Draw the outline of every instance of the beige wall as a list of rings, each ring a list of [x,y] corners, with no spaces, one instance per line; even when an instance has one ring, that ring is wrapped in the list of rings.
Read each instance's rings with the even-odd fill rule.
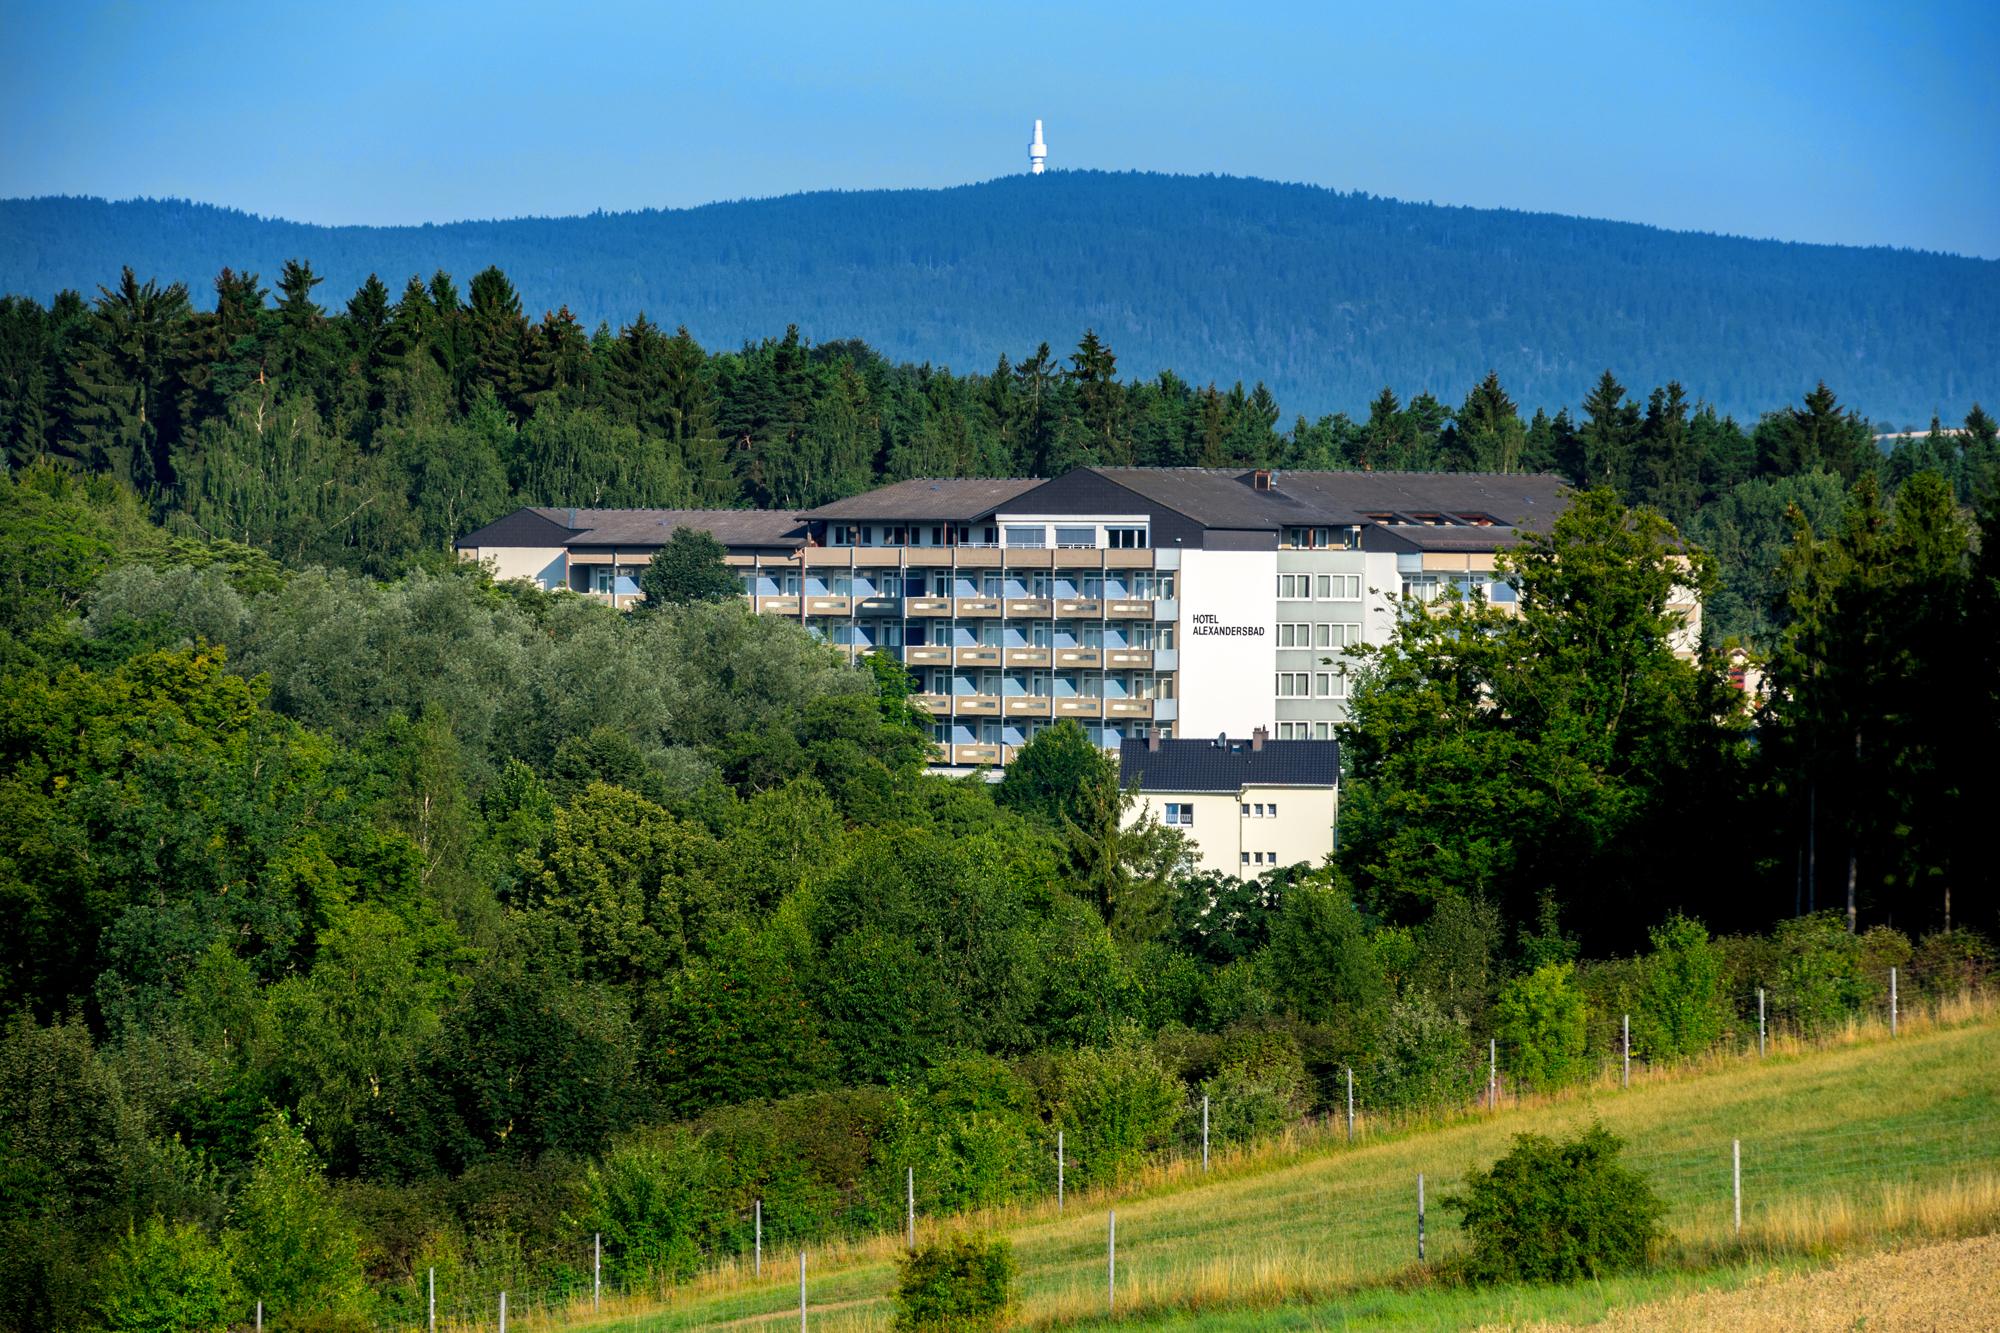
[[[1141,792],[1126,820],[1133,822],[1147,813],[1162,819],[1166,803],[1194,805],[1194,824],[1173,826],[1191,839],[1197,850],[1197,868],[1248,878],[1277,865],[1318,864],[1332,851],[1337,797],[1334,788],[1251,786],[1236,794]],[[1246,816],[1241,811],[1248,804],[1254,813]],[[1260,805],[1267,811],[1261,818],[1255,812]],[[1252,854],[1248,864],[1242,859],[1245,853]]]
[[[563,586],[565,548],[503,547],[486,548],[459,548],[461,558],[475,562],[488,561],[492,563],[495,580],[525,579],[552,588]]]

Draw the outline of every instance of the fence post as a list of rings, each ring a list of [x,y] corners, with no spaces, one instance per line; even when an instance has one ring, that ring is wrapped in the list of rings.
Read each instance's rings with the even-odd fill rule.
[[[1898,1035],[1898,969],[1893,965],[1889,971],[1889,978],[1890,1022],[1892,1038]]]
[[[1630,1038],[1629,1013],[1623,1015],[1622,1030],[1622,1063],[1621,1086],[1629,1088],[1630,1060]]]
[[[1424,1175],[1420,1171],[1417,1176],[1417,1256],[1420,1263],[1425,1261],[1426,1255]]]
[[[802,1247],[799,1256],[799,1302],[800,1326],[802,1333],[807,1329],[807,1303],[806,1250]]]
[[[256,1333],[262,1333],[263,1323],[262,1312],[262,1304],[261,1299],[256,1302],[255,1317],[255,1325]]]
[[[1742,1196],[1740,1139],[1732,1140],[1732,1179],[1735,1233],[1740,1236],[1742,1219]]]
[[[507,1297],[503,1290],[499,1295],[499,1314],[498,1325],[499,1333],[505,1333],[506,1327]]]
[[[1346,1126],[1347,1142],[1351,1145],[1354,1140],[1354,1083],[1352,1066],[1347,1066]]]
[[[1107,1312],[1115,1311],[1116,1243],[1116,1221],[1115,1208],[1109,1211],[1108,1227],[1107,1258]]]
[[[593,1264],[593,1312],[597,1312],[600,1308],[601,1292],[601,1233],[594,1233]]]
[[[1202,1103],[1202,1168],[1205,1174],[1209,1168],[1209,1096],[1205,1092]]]
[[[428,1333],[436,1333],[435,1267],[433,1266],[427,1269],[427,1327]]]
[[[908,1244],[913,1253],[916,1248],[914,1201],[914,1169],[912,1165],[907,1170],[907,1214]]]
[[[753,1276],[761,1278],[761,1198],[754,1202],[754,1265]]]
[[[1488,1107],[1489,1111],[1497,1110],[1497,1038],[1489,1038],[1489,1064]]]
[[[1065,1190],[1064,1131],[1058,1130],[1058,1150],[1057,1155],[1058,1177],[1058,1210],[1059,1214],[1063,1211]]]
[[[1759,987],[1757,992],[1758,1000],[1758,1046],[1760,1059],[1764,1057],[1766,1046],[1766,1019],[1765,1015],[1766,1001],[1766,994],[1764,988]]]

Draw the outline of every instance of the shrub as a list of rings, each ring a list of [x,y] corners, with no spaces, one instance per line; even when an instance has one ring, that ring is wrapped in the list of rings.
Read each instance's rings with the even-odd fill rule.
[[[1374,1061],[1362,1072],[1359,1092],[1371,1106],[1389,1109],[1455,1110],[1472,1101],[1480,1081],[1465,1018],[1444,1012],[1430,997],[1419,995],[1391,1006]]]
[[[708,1158],[701,1141],[681,1128],[652,1132],[613,1151],[586,1172],[584,1183],[590,1229],[603,1235],[612,1272],[627,1280],[649,1274],[677,1278],[691,1274],[700,1264],[718,1208],[710,1178]]]
[[[1845,1021],[1862,1006],[1867,994],[1860,938],[1848,933],[1841,917],[1831,911],[1782,921],[1774,932],[1778,966],[1771,997],[1778,1014],[1794,1023],[1803,1034],[1814,1037]]]
[[[1533,1133],[1516,1135],[1514,1148],[1487,1170],[1468,1171],[1463,1194],[1445,1197],[1443,1205],[1463,1212],[1462,1225],[1472,1242],[1466,1270],[1476,1282],[1570,1282],[1630,1269],[1643,1263],[1650,1248],[1664,1235],[1658,1223],[1666,1210],[1644,1178],[1618,1161],[1623,1142],[1597,1124],[1577,1139],[1563,1144]]]
[[[1912,981],[1918,993],[1937,998],[1953,996],[1983,982],[1991,973],[1994,960],[1993,948],[1985,937],[1975,931],[1959,928],[1935,932],[1923,937],[1916,947],[1911,962]]]
[[[1070,1180],[1079,1187],[1113,1182],[1144,1159],[1145,1155],[1168,1141],[1184,1108],[1183,1089],[1161,1066],[1154,1052],[1129,1036],[1106,1048],[1081,1050],[1063,1058],[1057,1076],[1055,1122],[1066,1133],[1066,1146],[1071,1159]]]
[[[1501,990],[1496,1006],[1496,1035],[1509,1052],[1509,1070],[1535,1088],[1554,1088],[1579,1079],[1586,1070],[1587,1005],[1575,982],[1573,963],[1545,963],[1527,975],[1510,980]]]
[[[1016,1269],[1010,1245],[1004,1238],[952,1235],[927,1243],[898,1260],[897,1309],[894,1327],[905,1330],[964,1330],[997,1328],[1012,1301]]]
[[[1727,1004],[1722,989],[1722,959],[1701,922],[1676,914],[1651,932],[1652,951],[1644,962],[1637,1012],[1634,1016],[1634,1045],[1648,1060],[1683,1059],[1705,1052],[1720,1038],[1727,1019]]]
[[[1214,1075],[1201,1083],[1200,1092],[1209,1095],[1211,1143],[1243,1145],[1274,1136],[1305,1113],[1312,1101],[1313,1086],[1295,1041],[1286,1033],[1266,1031],[1250,1031],[1234,1034]],[[1199,1144],[1198,1106],[1189,1121],[1190,1147]]]
[[[261,1299],[277,1327],[286,1328],[308,1316],[345,1314],[356,1311],[364,1298],[364,1278],[358,1237],[336,1203],[306,1137],[283,1111],[271,1113],[260,1126],[257,1153],[248,1177],[235,1200],[231,1232],[238,1268],[250,1299]]]
[[[241,1320],[243,1299],[225,1251],[197,1227],[183,1223],[169,1224],[154,1216],[142,1229],[129,1229],[104,1260],[98,1309],[104,1328],[112,1333],[196,1333],[225,1328]]]
[[[879,1157],[890,1178],[878,1192],[893,1214],[900,1214],[905,1169],[914,1168],[922,1207],[927,1212],[954,1212],[1012,1202],[1038,1190],[1045,1156],[1036,1142],[1037,1125],[1030,1109],[1033,1094],[1025,1080],[991,1056],[969,1054],[943,1059],[918,1083],[895,1096]]]

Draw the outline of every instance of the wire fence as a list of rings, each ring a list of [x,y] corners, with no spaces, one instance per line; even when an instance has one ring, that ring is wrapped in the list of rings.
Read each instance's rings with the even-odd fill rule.
[[[1305,1272],[1315,1271],[1312,1245],[1298,1250],[1301,1234],[1339,1255],[1338,1273],[1391,1269],[1416,1259],[1418,1172],[1429,1182],[1429,1208],[1477,1162],[1425,1155],[1418,1129],[1583,1090],[1682,1078],[1697,1066],[1774,1057],[1991,1014],[1992,993],[1980,988],[1947,993],[1910,982],[1899,965],[1896,978],[1838,1024],[1801,1021],[1764,991],[1733,996],[1734,1025],[1698,1061],[1652,1062],[1628,1054],[1625,1015],[1599,1021],[1588,1043],[1590,1073],[1564,1091],[1534,1088],[1511,1072],[1520,1053],[1490,1037],[1478,1053],[1476,1091],[1469,1105],[1376,1107],[1366,1080],[1350,1071],[1354,1098],[1260,1143],[1217,1144],[1202,1132],[1203,1098],[1192,1099],[1174,1146],[1119,1185],[1078,1194],[1072,1174],[1058,1213],[1053,1179],[1046,1198],[984,1215],[983,1221],[1022,1224],[1102,1212],[1223,1166],[1405,1139],[1414,1165],[1405,1186],[1373,1189],[1341,1188],[1277,1200],[1268,1226],[1253,1219],[1231,1229],[1232,1247],[1271,1254],[1296,1252]],[[712,1255],[695,1275],[620,1275],[591,1237],[553,1280],[500,1251],[414,1274],[384,1296],[375,1324],[397,1330],[501,1329],[501,1293],[507,1297],[506,1328],[525,1330],[673,1322],[672,1309],[720,1291],[741,1291],[745,1322],[768,1322],[801,1313],[791,1294],[802,1252],[808,1254],[802,1297],[806,1316],[876,1302],[885,1290],[855,1290],[851,1275],[815,1289],[813,1265],[834,1270],[898,1253],[905,1230],[835,1229],[779,1240],[784,1225],[759,1207],[756,1226],[746,1214],[737,1232],[757,1237],[750,1252]],[[1854,1204],[1860,1186],[1875,1207],[1894,1190],[1921,1191],[2000,1171],[2000,1103],[1986,1113],[1953,1119],[1918,1116],[1835,1129],[1761,1133],[1747,1122],[1737,1138],[1676,1145],[1630,1144],[1623,1160],[1650,1180],[1668,1207],[1667,1226],[1678,1236],[1724,1241],[1739,1234],[1805,1234]],[[1106,1282],[1111,1258],[1084,1239],[1051,1237],[1022,1246],[1023,1285],[1072,1300]],[[1186,1253],[1215,1219],[1196,1213],[1156,1228],[1129,1215],[1120,1244],[1130,1299],[1144,1299],[1149,1262],[1193,1282]],[[1449,1257],[1460,1243],[1454,1230],[1428,1221],[1427,1258]],[[918,1215],[918,1229],[927,1235],[955,1220]]]

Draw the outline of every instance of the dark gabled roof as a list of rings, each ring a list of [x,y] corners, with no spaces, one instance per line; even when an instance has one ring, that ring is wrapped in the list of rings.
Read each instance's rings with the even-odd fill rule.
[[[1418,524],[1382,524],[1365,529],[1363,536],[1364,549],[1450,553],[1480,553],[1504,550],[1519,546],[1526,539],[1521,529],[1509,525],[1465,526]]]
[[[1146,739],[1125,739],[1120,748],[1120,781],[1128,785],[1136,781],[1141,791],[1165,793],[1233,793],[1249,785],[1324,787],[1337,786],[1339,766],[1339,741],[1266,740],[1258,750],[1248,738],[1230,738],[1220,746],[1212,739],[1161,739],[1158,750],[1151,750]]]
[[[555,522],[566,523],[573,532],[568,544],[574,547],[623,546],[639,547],[663,545],[677,528],[686,527],[707,531],[725,546],[759,546],[792,547],[804,544],[802,526],[796,518],[783,512],[745,509],[567,509],[559,507],[540,507],[533,511]]]
[[[1020,494],[1045,484],[1034,478],[959,478],[955,479],[913,479],[878,488],[806,511],[801,517],[814,520],[963,521],[984,517]]]
[[[1312,471],[1276,473],[1274,494],[1289,493],[1298,504],[1327,512],[1326,522],[1376,523],[1375,514],[1399,515],[1406,518],[1433,513],[1455,519],[1463,515],[1482,515],[1498,524],[1546,530],[1567,504],[1568,482],[1552,474],[1521,473]]]
[[[462,549],[486,547],[556,547],[566,545],[574,531],[561,521],[547,517],[550,512],[523,507],[457,540],[455,546]]]
[[[1314,516],[1287,492],[1254,490],[1253,471],[1242,469],[1158,468],[1101,467],[1093,471],[1146,498],[1185,515],[1210,528],[1271,530],[1287,523],[1311,522]]]

